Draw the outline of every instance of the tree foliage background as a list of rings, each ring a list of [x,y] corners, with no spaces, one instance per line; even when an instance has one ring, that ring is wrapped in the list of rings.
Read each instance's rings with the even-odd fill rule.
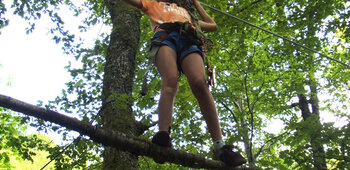
[[[207,35],[217,44],[209,49],[210,63],[216,67],[218,86],[212,90],[218,109],[224,136],[229,144],[234,144],[247,158],[251,167],[286,169],[344,169],[350,166],[349,156],[350,138],[349,123],[350,68],[345,66],[260,30],[216,12],[206,9],[218,24],[219,31]],[[114,125],[106,120],[108,109],[106,105],[112,104],[112,108],[121,108],[120,112],[132,108],[132,119],[126,121],[151,127],[157,114],[157,101],[159,97],[160,81],[155,69],[150,72],[148,92],[143,98],[140,94],[142,81],[147,63],[149,41],[152,35],[148,18],[135,9],[126,5],[121,0],[88,0],[79,2],[56,0],[41,1],[33,0],[13,0],[10,6],[0,1],[0,29],[11,23],[4,15],[10,8],[14,9],[14,15],[20,16],[28,22],[27,33],[35,32],[35,24],[43,16],[49,16],[52,22],[49,32],[55,42],[62,47],[63,52],[76,64],[67,63],[67,70],[71,73],[72,79],[62,91],[62,95],[51,101],[46,101],[38,104],[55,110],[59,110],[93,124]],[[202,0],[207,4],[316,50],[346,64],[350,64],[350,24],[350,3],[344,0],[323,1],[289,0],[240,0],[234,1]],[[195,99],[190,90],[183,75],[179,81],[179,90],[175,104],[172,131],[173,145],[177,149],[209,157],[211,144],[210,137],[206,130]],[[105,75],[106,65],[110,64],[108,57],[112,56],[114,41],[119,38],[123,38],[123,34],[114,34],[126,28],[127,24],[135,22],[134,27],[140,27],[140,36],[136,58],[130,58],[135,65],[133,77],[128,77],[132,82],[131,94],[121,93],[117,90],[107,94],[102,92],[107,83],[103,79]],[[53,124],[25,117],[26,122],[42,131],[52,130],[61,135],[63,140],[75,142],[56,158],[55,165],[57,169],[86,168],[95,169],[106,168],[106,149],[99,144],[91,142],[88,138],[72,136],[68,130]],[[102,23],[111,27],[110,32],[102,32],[93,47],[85,47],[83,38],[73,33],[73,29],[83,32]],[[173,164],[158,165],[147,157],[135,158],[140,169],[174,168],[183,169]],[[75,17],[81,17],[81,23],[77,23],[76,28],[67,28],[64,23],[70,19],[58,10],[63,7],[71,10]],[[153,127],[142,132],[141,138],[149,139],[157,130]],[[28,145],[25,151],[19,153],[30,159],[32,145]],[[126,20],[122,22],[117,18],[124,15],[136,16],[134,21]],[[61,146],[51,153],[51,160],[65,146]],[[6,138],[16,132],[2,131],[1,135]],[[335,117],[337,122],[326,121],[327,116]],[[282,126],[272,127],[274,122],[280,122]],[[10,115],[0,117],[2,122]],[[131,42],[123,42],[126,47]],[[123,81],[114,83],[127,84]],[[124,34],[130,37],[134,34]]]

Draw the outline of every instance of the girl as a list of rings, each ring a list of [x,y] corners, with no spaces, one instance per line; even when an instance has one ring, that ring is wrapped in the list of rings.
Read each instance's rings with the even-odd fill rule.
[[[161,77],[161,95],[158,107],[158,122],[159,130],[152,139],[152,142],[164,147],[171,147],[171,140],[169,135],[173,111],[174,102],[178,87],[178,75],[184,73],[188,81],[193,93],[198,101],[201,112],[205,120],[213,142],[214,154],[214,158],[223,161],[230,166],[238,166],[247,162],[238,152],[232,152],[232,146],[225,145],[223,140],[217,111],[205,77],[205,70],[202,51],[198,44],[185,35],[181,33],[183,23],[190,23],[190,31],[196,29],[194,25],[194,20],[185,8],[168,0],[151,1],[149,0],[123,0],[136,7],[149,16],[152,29],[155,33],[150,46],[158,46],[155,61],[156,65]],[[217,30],[217,26],[215,22],[206,12],[200,4],[198,0],[191,1],[202,19],[198,23],[200,29],[207,32],[212,32]]]

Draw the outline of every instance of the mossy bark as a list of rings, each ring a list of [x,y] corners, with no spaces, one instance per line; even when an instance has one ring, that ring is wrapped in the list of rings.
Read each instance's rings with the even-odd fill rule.
[[[139,10],[126,4],[120,0],[105,0],[106,4],[110,13],[113,28],[111,33],[110,42],[107,53],[104,73],[102,101],[103,105],[101,112],[104,127],[125,133],[126,134],[137,136],[137,123],[135,120],[132,109],[132,91],[135,66],[135,62],[140,36],[140,21],[141,15]],[[105,147],[104,154],[104,169],[138,169],[138,157],[127,152],[123,152],[110,147]]]

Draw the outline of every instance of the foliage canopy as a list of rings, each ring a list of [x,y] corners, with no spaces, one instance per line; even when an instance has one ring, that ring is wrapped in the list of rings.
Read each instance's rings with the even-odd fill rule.
[[[349,155],[350,142],[349,123],[341,126],[327,121],[322,115],[327,114],[345,122],[349,122],[349,113],[350,69],[338,63],[329,60],[255,28],[207,9],[220,28],[217,32],[209,34],[210,38],[215,41],[216,46],[210,48],[209,53],[211,62],[216,68],[218,86],[212,90],[220,115],[221,125],[228,143],[237,145],[245,154],[249,161],[249,165],[264,168],[291,169],[310,169],[322,164],[322,158],[329,169],[343,169],[350,166]],[[0,1],[0,14],[5,14],[9,8],[14,8],[14,14],[23,17],[29,24],[27,31],[29,33],[35,30],[35,24],[44,15],[48,15],[52,21],[50,32],[54,41],[61,46],[65,54],[80,63],[79,68],[68,63],[67,70],[72,74],[72,79],[59,97],[44,106],[53,109],[60,109],[85,121],[96,123],[100,123],[99,111],[101,107],[101,96],[103,72],[106,60],[107,48],[111,38],[109,32],[102,32],[93,47],[84,47],[81,37],[76,36],[70,29],[65,27],[64,15],[58,9],[68,6],[74,17],[81,17],[81,23],[77,27],[79,31],[84,32],[100,23],[111,25],[113,16],[108,15],[107,6],[111,3],[122,3],[119,1],[86,0],[80,3],[60,0],[39,1],[35,0],[14,0],[10,7]],[[349,26],[350,4],[344,0],[322,1],[288,0],[244,0],[230,1],[206,0],[202,2],[328,55],[337,60],[350,64],[350,31]],[[179,90],[175,104],[172,136],[175,148],[197,154],[208,156],[211,143],[195,99],[190,90],[184,75],[179,80]],[[133,106],[133,113],[136,119],[145,124],[151,124],[156,114],[157,101],[159,97],[160,81],[155,69],[152,69],[148,95],[140,97],[142,79],[146,68],[149,40],[152,35],[147,17],[143,16],[141,20],[141,37],[138,50],[132,96]],[[73,148],[65,153],[70,157],[59,157],[55,167],[65,168],[100,167],[102,147],[83,138]],[[38,120],[31,123],[41,129],[51,128],[61,134],[64,139],[74,140],[65,129]],[[174,165],[158,165],[147,158],[139,158],[140,168],[181,168]],[[7,18],[0,16],[0,29],[9,24]],[[142,138],[149,138],[155,133],[150,130],[143,133]],[[124,104],[128,97],[118,96],[114,99]],[[275,121],[281,122],[282,126],[272,127]],[[276,133],[270,133],[272,128],[279,128]],[[0,134],[7,136],[13,132],[9,131]],[[320,149],[324,152],[315,152],[315,148]]]

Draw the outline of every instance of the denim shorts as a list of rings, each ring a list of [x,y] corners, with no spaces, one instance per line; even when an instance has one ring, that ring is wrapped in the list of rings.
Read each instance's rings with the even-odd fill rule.
[[[177,64],[178,70],[180,74],[182,73],[181,64],[184,58],[190,54],[193,53],[197,53],[201,55],[203,59],[203,54],[202,50],[198,46],[193,44],[189,39],[184,36],[179,34],[179,32],[175,31],[171,32],[170,32],[165,40],[162,41],[161,46],[166,45],[173,49],[176,53],[177,57]],[[161,36],[165,31],[158,31],[153,37],[151,41],[151,49],[154,44],[154,40],[156,40],[160,38]]]

